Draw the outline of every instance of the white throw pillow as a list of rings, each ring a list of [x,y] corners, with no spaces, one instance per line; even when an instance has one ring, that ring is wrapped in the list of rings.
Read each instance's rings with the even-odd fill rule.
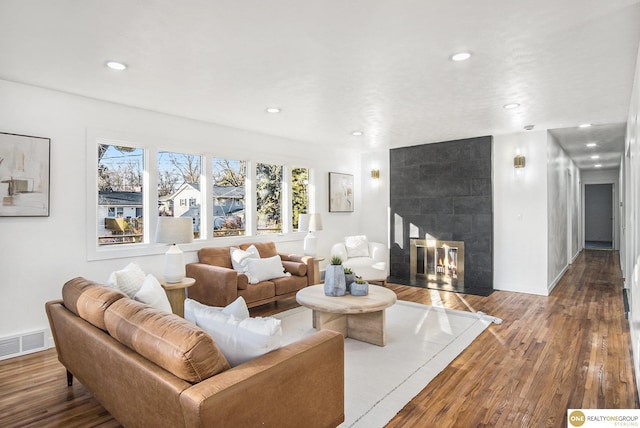
[[[351,236],[345,237],[345,245],[347,252],[348,258],[357,257],[369,257],[369,247],[367,239],[365,235],[360,235],[358,236]]]
[[[262,281],[287,276],[284,270],[280,256],[276,255],[268,258],[261,258],[257,259],[251,258],[246,259],[246,263],[247,269],[246,273],[249,279],[249,284],[256,284]]]
[[[239,296],[236,300],[225,307],[217,307],[205,305],[195,300],[187,298],[185,299],[184,306],[185,319],[195,323],[195,316],[194,314],[195,308],[221,312],[228,315],[232,315],[239,320],[247,319],[250,315],[246,303],[243,297]]]
[[[201,304],[190,299],[185,299],[185,318],[202,328],[211,336],[232,367],[262,355],[280,347],[282,334],[281,321],[272,317],[262,318],[248,318],[240,320],[233,315],[222,312],[221,308],[211,307]]]
[[[151,306],[169,313],[172,313],[172,309],[165,291],[156,278],[152,275],[148,273],[139,291],[135,294],[134,299]]]
[[[131,261],[124,269],[117,271],[111,273],[107,284],[118,289],[126,294],[131,298],[134,298],[135,294],[140,290],[145,280],[145,272],[136,264]]]
[[[232,263],[233,269],[241,273],[246,273],[247,268],[246,265],[246,261],[251,258],[258,259],[260,258],[259,252],[255,246],[252,245],[246,249],[248,250],[242,250],[236,247],[230,247],[230,255]]]

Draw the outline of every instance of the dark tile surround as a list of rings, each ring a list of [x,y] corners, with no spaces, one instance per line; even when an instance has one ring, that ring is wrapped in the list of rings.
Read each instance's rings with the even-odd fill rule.
[[[426,287],[423,283],[409,284],[409,258],[410,238],[425,239],[426,232],[441,241],[463,241],[465,245],[465,274],[464,287],[455,291],[475,294],[488,295],[493,291],[493,241],[491,136],[391,149],[390,154],[390,184],[391,228],[390,281]],[[402,219],[402,236],[396,238],[396,215]],[[419,236],[409,236],[410,223],[419,228]]]

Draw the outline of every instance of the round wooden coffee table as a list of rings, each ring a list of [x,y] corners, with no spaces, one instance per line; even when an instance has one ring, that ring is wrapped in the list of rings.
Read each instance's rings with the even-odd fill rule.
[[[369,294],[365,296],[352,296],[348,294],[340,297],[326,296],[324,292],[324,284],[305,287],[296,293],[296,299],[299,304],[313,310],[313,327],[319,330],[327,329],[337,331],[347,337],[384,347],[386,343],[385,309],[393,305],[397,300],[396,293],[384,287],[369,284]]]

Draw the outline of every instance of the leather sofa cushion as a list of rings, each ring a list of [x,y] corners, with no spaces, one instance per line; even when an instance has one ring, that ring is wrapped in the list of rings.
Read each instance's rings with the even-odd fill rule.
[[[111,305],[105,313],[105,324],[110,335],[123,344],[174,375],[188,382],[197,383],[217,374],[230,368],[228,361],[220,351],[212,338],[202,329],[176,315],[167,313],[130,299],[122,299]]]
[[[126,297],[125,294],[111,287],[99,285],[92,281],[79,277],[66,282],[63,287],[62,292],[63,303],[66,308],[78,316],[95,326],[105,331],[107,330],[104,319],[104,314],[108,307],[116,301]]]
[[[245,250],[253,244],[257,249],[261,258],[267,258],[272,257],[278,255],[275,243],[273,242],[266,242],[262,243],[251,243],[243,244],[238,247],[243,250]]]
[[[230,247],[207,247],[199,250],[198,253],[198,259],[200,263],[204,263],[210,265],[223,267],[233,269],[232,262],[231,264]]]

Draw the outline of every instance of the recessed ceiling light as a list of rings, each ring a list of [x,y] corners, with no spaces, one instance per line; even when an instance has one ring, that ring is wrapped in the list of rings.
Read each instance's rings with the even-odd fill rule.
[[[451,60],[456,61],[463,61],[468,59],[471,57],[471,53],[467,52],[458,52],[460,53],[453,54],[450,58]]]
[[[356,136],[362,136],[364,133],[361,131],[353,131],[351,134],[351,135]]]
[[[587,128],[592,126],[592,124],[590,123],[583,123],[585,124],[581,124],[580,123],[579,128]]]
[[[268,107],[267,109],[266,107],[266,112],[271,113],[277,113],[281,112],[281,109],[276,107]]]
[[[598,159],[601,157],[598,155],[593,155],[589,158],[594,159]]]
[[[533,130],[535,125],[527,125],[523,127],[525,128],[524,129],[528,131]]]
[[[111,69],[119,71],[124,71],[127,67],[127,65],[123,63],[117,61],[109,60],[110,61],[106,61],[105,65]]]
[[[589,143],[585,145],[588,147],[596,147],[597,145],[597,143]]]
[[[601,164],[600,164],[593,165],[597,168],[601,168],[603,166]]]
[[[514,109],[519,107],[521,105],[518,103],[510,103],[503,105],[503,108],[506,109]]]

